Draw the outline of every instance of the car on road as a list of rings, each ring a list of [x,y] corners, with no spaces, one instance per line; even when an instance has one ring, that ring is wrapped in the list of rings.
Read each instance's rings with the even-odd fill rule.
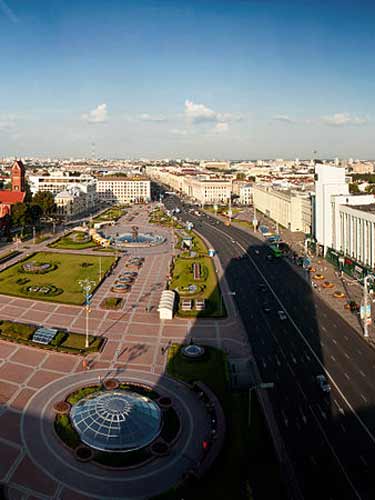
[[[324,393],[328,393],[331,391],[331,387],[327,380],[326,376],[322,374],[316,376],[316,380],[319,387]]]
[[[279,310],[278,313],[279,318],[282,322],[283,321],[287,319],[287,317],[284,311],[283,310]]]
[[[266,314],[267,313],[271,312],[271,308],[268,303],[264,303],[263,306],[263,310]]]
[[[256,249],[255,252],[256,255],[259,255],[260,253],[260,251]]]
[[[235,243],[235,240],[233,239],[230,240],[232,241],[230,242]]]
[[[265,292],[266,292],[267,288],[265,284],[261,283],[258,287],[260,291]]]

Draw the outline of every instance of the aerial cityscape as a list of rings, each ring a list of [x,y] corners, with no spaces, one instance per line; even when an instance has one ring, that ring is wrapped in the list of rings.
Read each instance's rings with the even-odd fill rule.
[[[0,28],[2,75],[0,82],[0,500],[373,500],[375,496],[375,325],[375,132],[373,3],[348,0],[321,2],[234,0],[90,0],[0,0]]]

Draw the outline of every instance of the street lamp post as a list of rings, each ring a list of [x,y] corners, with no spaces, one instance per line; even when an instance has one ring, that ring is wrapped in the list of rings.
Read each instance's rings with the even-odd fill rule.
[[[367,338],[369,337],[368,328],[369,323],[371,320],[371,304],[369,303],[368,296],[368,281],[370,280],[374,280],[374,277],[372,275],[368,275],[364,277],[363,299],[363,312],[362,317],[363,315],[363,321],[364,337]],[[370,309],[369,313],[368,314],[368,309]]]
[[[85,320],[85,348],[87,349],[89,346],[89,313],[91,310],[90,305],[91,307],[91,300],[92,294],[90,293],[96,283],[94,281],[87,279],[77,281],[85,295],[85,311],[86,315]]]
[[[251,387],[250,386],[248,390],[249,392],[249,398],[248,417],[248,427],[250,427],[251,421],[251,395],[253,390],[262,389],[271,389],[273,388],[275,384],[272,382],[268,382],[270,383],[260,383]]]

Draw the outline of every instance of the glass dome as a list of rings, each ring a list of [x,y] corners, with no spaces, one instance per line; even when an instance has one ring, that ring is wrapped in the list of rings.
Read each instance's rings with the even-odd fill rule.
[[[116,390],[112,391],[97,393],[81,400],[72,407],[70,414],[73,426],[78,432],[83,443],[97,450],[114,452],[119,451],[123,452],[143,448],[153,441],[159,435],[161,428],[161,410],[155,402],[134,392]]]

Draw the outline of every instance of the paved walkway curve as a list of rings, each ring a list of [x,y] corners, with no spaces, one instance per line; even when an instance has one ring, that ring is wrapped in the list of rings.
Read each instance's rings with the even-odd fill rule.
[[[178,482],[186,471],[199,462],[202,457],[202,440],[207,439],[209,422],[204,406],[188,387],[166,376],[162,377],[145,372],[127,369],[125,373],[118,378],[125,381],[143,383],[156,387],[157,391],[172,398],[177,412],[181,415],[184,425],[178,441],[167,457],[158,458],[142,467],[126,471],[116,471],[104,469],[92,463],[81,463],[76,461],[70,451],[62,446],[53,429],[54,412],[52,407],[55,402],[62,399],[79,387],[95,383],[106,374],[107,370],[96,370],[63,377],[48,384],[35,394],[23,411],[21,423],[21,435],[26,452],[37,467],[41,468],[46,474],[65,486],[89,497],[103,499],[146,498],[163,492]]]

